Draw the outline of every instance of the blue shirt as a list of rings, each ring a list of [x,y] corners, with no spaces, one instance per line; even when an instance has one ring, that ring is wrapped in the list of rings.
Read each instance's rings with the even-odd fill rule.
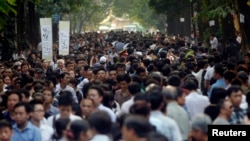
[[[13,127],[13,134],[11,140],[16,141],[41,141],[41,134],[40,130],[29,122],[28,122],[26,127],[21,131],[17,126],[17,124],[14,124]]]
[[[227,86],[227,84],[226,84],[224,79],[218,79],[211,87],[208,93],[208,97],[211,98],[212,90],[215,88],[226,88]]]

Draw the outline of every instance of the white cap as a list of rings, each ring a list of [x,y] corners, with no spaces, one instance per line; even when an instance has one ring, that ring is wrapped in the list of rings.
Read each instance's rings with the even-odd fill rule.
[[[101,64],[102,63],[106,63],[107,60],[105,56],[102,56],[100,59]]]

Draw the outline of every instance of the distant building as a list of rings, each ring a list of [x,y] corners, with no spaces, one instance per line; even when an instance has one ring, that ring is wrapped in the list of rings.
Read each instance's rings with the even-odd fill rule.
[[[109,15],[101,22],[99,24],[99,30],[102,31],[111,31],[109,30],[120,31],[124,30],[127,31],[140,31],[144,28],[143,27],[139,25],[139,24],[132,20],[128,18],[121,18],[117,17],[112,14],[112,11],[110,11]]]

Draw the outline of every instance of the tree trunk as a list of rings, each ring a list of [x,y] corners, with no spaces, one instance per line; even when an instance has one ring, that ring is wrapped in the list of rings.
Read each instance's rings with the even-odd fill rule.
[[[28,16],[29,14],[28,19],[27,29],[28,31],[28,39],[30,44],[33,49],[36,49],[36,41],[35,37],[36,39],[35,28],[36,30],[35,25],[36,27],[35,21],[36,17],[35,19],[35,7],[34,3],[29,1],[28,4]]]
[[[76,33],[81,34],[82,29],[84,21],[84,20],[81,19],[79,22],[78,32]]]
[[[240,32],[240,26],[239,17],[237,13],[236,12],[232,12],[234,13],[231,15],[233,15],[233,19],[234,27],[236,31]]]
[[[17,3],[17,7],[18,5],[17,10],[17,49],[18,53],[20,53],[22,49],[21,47],[22,43],[23,42],[25,38],[24,37],[24,33],[25,29],[24,20],[25,19],[24,16],[25,13],[24,4],[23,0],[18,0]]]

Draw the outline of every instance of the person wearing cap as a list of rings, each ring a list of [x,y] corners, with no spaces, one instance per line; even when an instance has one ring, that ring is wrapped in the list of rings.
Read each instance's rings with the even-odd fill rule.
[[[101,56],[99,59],[99,62],[98,62],[92,65],[94,66],[91,67],[96,68],[103,67],[106,71],[107,69],[107,58],[105,56]]]
[[[40,68],[36,68],[35,71],[34,76],[34,80],[42,80],[43,78],[44,71]]]

